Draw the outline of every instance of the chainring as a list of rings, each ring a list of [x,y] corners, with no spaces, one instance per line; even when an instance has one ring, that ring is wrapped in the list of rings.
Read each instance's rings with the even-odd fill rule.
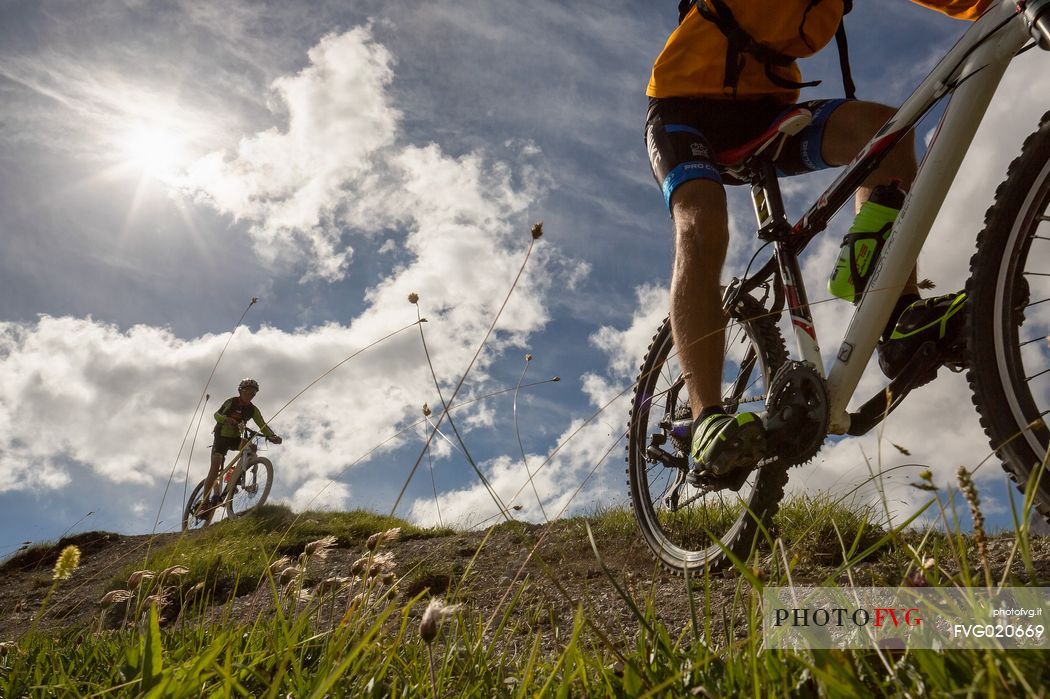
[[[779,368],[771,381],[767,397],[767,409],[764,421],[772,453],[777,455],[782,464],[790,466],[806,463],[815,456],[821,447],[828,432],[830,412],[826,382],[811,363],[802,361],[788,361]]]

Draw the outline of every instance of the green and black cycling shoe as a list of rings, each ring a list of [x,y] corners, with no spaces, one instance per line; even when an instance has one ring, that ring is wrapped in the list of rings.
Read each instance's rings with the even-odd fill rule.
[[[965,309],[967,299],[964,291],[915,301],[902,312],[889,338],[877,344],[880,367],[885,375],[892,379],[897,377],[922,345],[927,342],[933,342],[937,345],[938,358],[941,365],[963,365]],[[936,377],[936,368],[931,372],[917,379],[916,385],[927,383]]]
[[[709,473],[715,476],[722,476],[741,468],[750,468],[764,458],[766,447],[766,430],[759,415],[747,412],[730,415],[718,413],[707,416],[694,425],[692,438],[690,458],[693,474]]]

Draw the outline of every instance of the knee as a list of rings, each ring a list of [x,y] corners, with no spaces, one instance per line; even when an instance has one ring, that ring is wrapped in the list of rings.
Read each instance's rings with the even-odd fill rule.
[[[724,187],[720,183],[704,179],[699,179],[684,183],[673,193],[671,201],[676,239],[676,250],[681,252],[685,247],[724,252],[728,239],[727,205]]]
[[[824,161],[833,166],[843,165],[851,161],[860,150],[896,112],[895,108],[875,102],[849,101],[835,110],[828,120],[823,147]]]

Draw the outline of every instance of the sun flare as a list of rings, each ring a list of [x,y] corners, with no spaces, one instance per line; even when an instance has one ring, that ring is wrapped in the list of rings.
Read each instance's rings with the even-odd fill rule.
[[[183,164],[186,156],[183,144],[178,135],[164,128],[147,126],[139,126],[131,131],[123,143],[123,151],[128,162],[145,174],[160,178],[174,175]]]

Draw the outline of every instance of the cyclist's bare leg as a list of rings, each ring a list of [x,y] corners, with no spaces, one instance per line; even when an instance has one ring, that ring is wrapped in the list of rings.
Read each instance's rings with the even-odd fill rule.
[[[837,108],[830,116],[826,124],[822,146],[822,156],[827,164],[836,166],[847,165],[872,137],[897,110],[877,103],[858,101],[850,101]],[[856,192],[855,206],[857,211],[869,197],[875,186],[888,183],[893,179],[899,180],[903,189],[909,190],[916,176],[917,166],[915,155],[913,134],[909,132],[887,156]],[[902,295],[918,295],[917,274],[914,268],[902,291]]]
[[[224,462],[224,455],[216,452],[212,452],[209,471],[205,479],[204,487],[202,491],[201,499],[202,503],[206,503],[211,496],[211,492],[217,484],[217,478],[220,470]]]
[[[725,192],[722,185],[711,180],[699,179],[685,182],[676,189],[670,201],[675,230],[675,254],[671,282],[670,316],[673,336],[683,370],[694,420],[704,407],[718,405],[721,401],[721,378],[724,355],[725,316],[721,304],[720,277],[728,242],[728,219]]]

